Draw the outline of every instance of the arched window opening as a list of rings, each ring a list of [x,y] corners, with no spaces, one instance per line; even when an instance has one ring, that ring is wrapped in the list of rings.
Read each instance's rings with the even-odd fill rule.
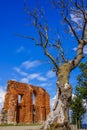
[[[21,103],[22,101],[22,99],[23,95],[18,95],[18,103]]]
[[[36,98],[35,93],[32,93],[32,104],[35,105]]]

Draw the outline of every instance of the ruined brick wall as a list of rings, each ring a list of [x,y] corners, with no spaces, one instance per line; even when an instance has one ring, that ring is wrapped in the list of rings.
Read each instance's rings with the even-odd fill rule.
[[[47,116],[50,111],[50,97],[48,93],[43,89],[42,88],[27,84],[21,83],[14,81],[8,81],[7,91],[5,96],[5,100],[3,109],[7,110],[8,114],[7,117],[8,118],[7,121],[9,123],[30,123],[41,122],[45,121]]]

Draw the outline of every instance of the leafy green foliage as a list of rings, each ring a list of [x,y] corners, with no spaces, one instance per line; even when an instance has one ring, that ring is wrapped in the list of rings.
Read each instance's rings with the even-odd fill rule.
[[[78,128],[80,128],[81,120],[82,120],[82,116],[86,111],[86,109],[83,104],[83,100],[84,98],[86,102],[87,100],[87,62],[83,63],[82,63],[79,65],[80,73],[77,77],[77,82],[78,80],[76,88],[76,93],[75,94],[76,96],[72,99],[71,104],[70,106],[73,112],[72,117],[72,122],[73,124],[77,124]]]
[[[72,122],[73,124],[77,124],[78,128],[79,128],[81,123],[82,117],[82,116],[86,111],[84,107],[83,106],[83,101],[81,96],[77,96],[73,98],[71,102],[71,106],[70,106],[73,111],[72,118]]]
[[[77,78],[78,82],[76,87],[76,91],[78,95],[82,96],[83,99],[86,99],[87,102],[87,62],[84,63],[81,63],[79,66],[81,72],[80,75],[77,76]]]

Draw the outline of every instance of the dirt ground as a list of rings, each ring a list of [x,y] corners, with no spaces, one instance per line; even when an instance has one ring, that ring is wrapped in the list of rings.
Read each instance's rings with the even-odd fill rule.
[[[39,130],[41,126],[0,126],[0,130]]]

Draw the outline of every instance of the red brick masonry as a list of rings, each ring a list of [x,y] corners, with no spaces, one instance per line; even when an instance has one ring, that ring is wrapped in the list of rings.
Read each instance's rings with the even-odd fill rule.
[[[3,107],[2,111],[5,110],[7,110],[7,121],[8,125],[10,123],[36,123],[34,122],[39,123],[45,121],[48,114],[49,114],[50,110],[50,97],[48,93],[42,88],[31,85],[18,82],[14,81],[8,81],[7,91],[5,97],[4,107]]]

